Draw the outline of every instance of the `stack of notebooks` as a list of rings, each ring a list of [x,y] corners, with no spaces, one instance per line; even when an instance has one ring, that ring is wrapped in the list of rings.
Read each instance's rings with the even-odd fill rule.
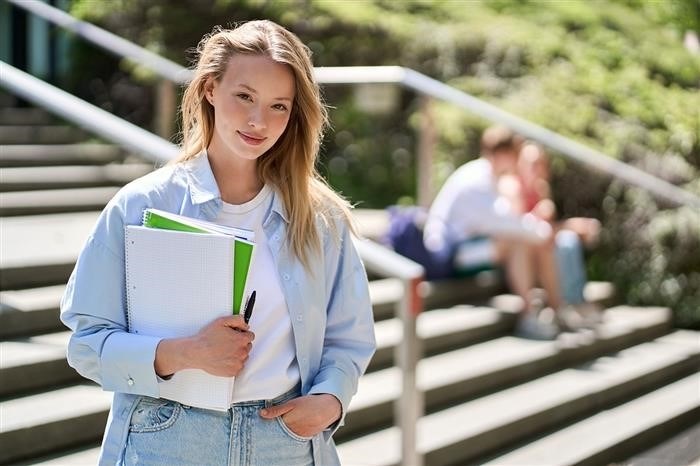
[[[246,291],[246,283],[254,249],[254,237],[251,231],[227,227],[154,209],[145,209],[142,226],[127,226],[125,231],[127,316],[128,328],[131,333],[170,338],[193,335],[217,317],[240,313]],[[197,369],[187,369],[174,374],[172,378],[160,382],[160,397],[192,406],[226,411],[232,403],[234,377],[218,377]]]

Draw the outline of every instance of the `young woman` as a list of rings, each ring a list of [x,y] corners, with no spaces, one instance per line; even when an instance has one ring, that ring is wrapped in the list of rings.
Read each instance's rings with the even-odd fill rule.
[[[80,255],[62,300],[61,319],[73,331],[68,350],[68,362],[84,376],[115,393],[101,451],[100,464],[177,465],[339,465],[332,439],[375,349],[372,314],[365,271],[350,238],[350,207],[319,178],[314,166],[327,116],[313,72],[309,51],[294,34],[269,21],[252,21],[232,30],[217,29],[201,41],[194,77],[185,91],[182,105],[183,155],[173,163],[127,185],[106,206]],[[139,223],[147,206],[256,231],[256,254],[248,281],[259,297],[249,326],[237,315],[212,321],[196,334],[170,340],[128,333],[125,316],[124,226]],[[233,406],[226,412],[201,409],[159,398],[159,384],[177,371],[196,367],[215,375],[236,376]]]

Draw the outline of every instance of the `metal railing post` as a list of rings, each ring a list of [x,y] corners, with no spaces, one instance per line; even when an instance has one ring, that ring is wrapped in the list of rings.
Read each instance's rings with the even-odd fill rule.
[[[432,172],[436,140],[437,140],[433,115],[432,110],[432,98],[423,94],[420,98],[420,127],[418,141],[418,150],[416,167],[417,171],[416,175],[417,181],[417,204],[426,208],[430,206],[434,196]]]
[[[420,287],[424,280],[425,270],[421,265],[373,241],[355,239],[355,244],[367,270],[381,276],[397,278],[402,281],[404,292],[400,300],[396,303],[395,314],[401,323],[403,333],[400,341],[395,350],[395,361],[402,374],[402,391],[394,406],[395,423],[401,430],[401,466],[423,466],[423,457],[418,448],[417,424],[424,411],[424,403],[423,394],[417,384],[417,364],[422,355],[422,345],[416,330],[416,319],[423,310],[423,300]]]
[[[400,319],[402,330],[402,338],[395,350],[395,359],[402,375],[402,389],[401,394],[394,407],[396,423],[401,430],[401,457],[403,466],[423,466],[423,457],[418,448],[417,424],[424,411],[424,403],[423,394],[417,383],[417,364],[422,355],[422,344],[417,334],[416,320],[422,309],[422,299],[418,292],[418,287],[423,278],[403,279],[404,289],[404,294],[401,300],[396,304],[396,317]]]
[[[174,121],[177,114],[177,94],[176,85],[172,82],[168,80],[162,80],[158,83],[155,111],[155,127],[158,135],[169,141],[173,135]]]

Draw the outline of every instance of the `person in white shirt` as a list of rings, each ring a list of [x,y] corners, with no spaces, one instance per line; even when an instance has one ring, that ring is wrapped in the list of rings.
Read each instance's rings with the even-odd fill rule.
[[[424,242],[427,250],[436,255],[450,254],[453,258],[453,267],[456,273],[462,274],[501,264],[505,269],[507,280],[514,292],[522,298],[523,306],[516,331],[523,336],[541,339],[551,339],[556,337],[558,330],[556,324],[539,321],[531,290],[539,283],[546,292],[548,305],[555,311],[563,307],[557,273],[554,239],[551,225],[531,214],[517,214],[511,207],[508,200],[498,194],[498,178],[516,171],[520,142],[519,137],[506,127],[492,126],[484,132],[481,139],[481,157],[460,167],[447,179],[430,208],[424,231]]]

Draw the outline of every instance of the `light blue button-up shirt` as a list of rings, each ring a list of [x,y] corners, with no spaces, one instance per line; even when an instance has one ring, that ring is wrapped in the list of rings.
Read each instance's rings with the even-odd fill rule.
[[[73,331],[68,348],[68,361],[80,374],[100,384],[104,390],[115,392],[101,452],[100,464],[117,464],[125,448],[131,414],[139,395],[159,397],[159,383],[154,368],[155,350],[161,338],[127,333],[124,254],[124,226],[141,224],[144,208],[152,207],[191,217],[212,220],[216,218],[222,205],[220,194],[207,157],[203,154],[188,162],[164,167],[126,185],[108,204],[101,214],[80,255],[68,283],[61,305],[61,320]],[[344,414],[375,349],[373,318],[366,273],[344,223],[339,220],[336,234],[319,219],[317,224],[322,242],[321,253],[311,255],[311,274],[307,271],[286,242],[274,240],[285,238],[289,220],[279,195],[273,192],[273,199],[263,223],[290,314],[301,378],[301,394],[330,393],[340,400]],[[338,462],[331,438],[332,431],[326,431],[312,439],[316,465],[332,465]]]

